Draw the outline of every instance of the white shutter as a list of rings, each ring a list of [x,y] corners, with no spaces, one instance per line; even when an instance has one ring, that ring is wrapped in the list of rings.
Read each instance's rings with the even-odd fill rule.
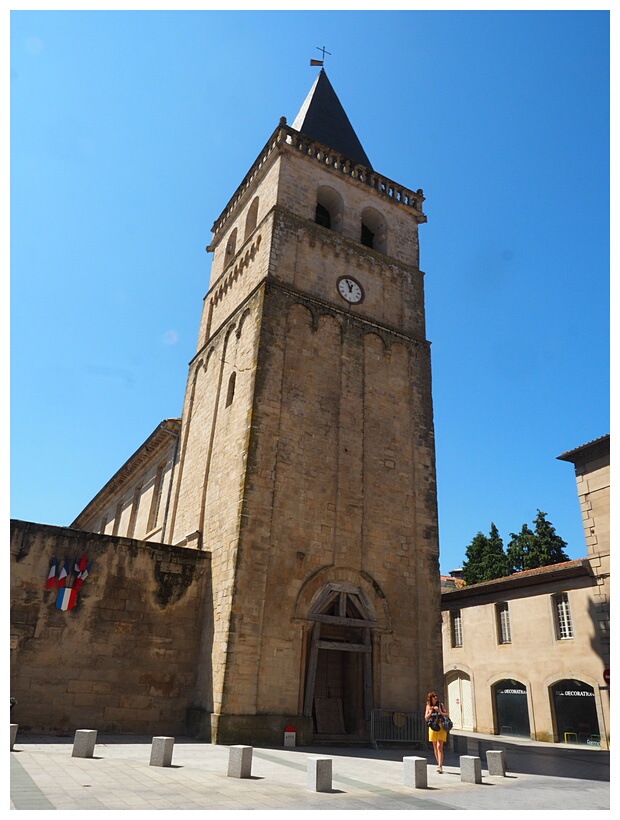
[[[455,728],[462,729],[461,708],[460,703],[461,699],[460,694],[460,680],[458,676],[453,676],[447,683],[448,707],[448,712]]]

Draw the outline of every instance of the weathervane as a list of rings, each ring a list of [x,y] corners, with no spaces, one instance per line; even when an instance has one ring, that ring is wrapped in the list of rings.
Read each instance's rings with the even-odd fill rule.
[[[322,52],[322,59],[320,60],[310,59],[310,66],[324,66],[324,60],[325,54],[331,56],[331,53],[326,50],[325,46],[321,47],[315,47]]]

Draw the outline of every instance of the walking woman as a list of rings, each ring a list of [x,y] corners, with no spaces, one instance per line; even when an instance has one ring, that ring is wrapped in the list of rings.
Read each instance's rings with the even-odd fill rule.
[[[438,721],[436,731],[429,726],[428,733],[428,739],[432,743],[437,765],[437,772],[443,774],[443,746],[447,739],[447,732]],[[425,723],[433,715],[449,717],[443,703],[440,703],[435,692],[428,692],[425,713]]]

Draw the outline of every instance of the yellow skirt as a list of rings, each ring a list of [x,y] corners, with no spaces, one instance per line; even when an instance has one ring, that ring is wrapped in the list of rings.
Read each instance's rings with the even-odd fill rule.
[[[446,730],[442,728],[438,731],[433,731],[429,726],[428,733],[428,738],[429,742],[437,741],[441,741],[445,743],[447,740],[447,734]]]

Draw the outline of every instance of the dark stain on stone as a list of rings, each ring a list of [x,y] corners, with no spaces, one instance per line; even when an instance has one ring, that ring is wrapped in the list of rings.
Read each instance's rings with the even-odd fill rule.
[[[196,566],[194,562],[180,563],[159,560],[155,562],[154,573],[157,588],[155,593],[157,602],[162,608],[175,603],[182,599],[193,582],[195,576]]]

